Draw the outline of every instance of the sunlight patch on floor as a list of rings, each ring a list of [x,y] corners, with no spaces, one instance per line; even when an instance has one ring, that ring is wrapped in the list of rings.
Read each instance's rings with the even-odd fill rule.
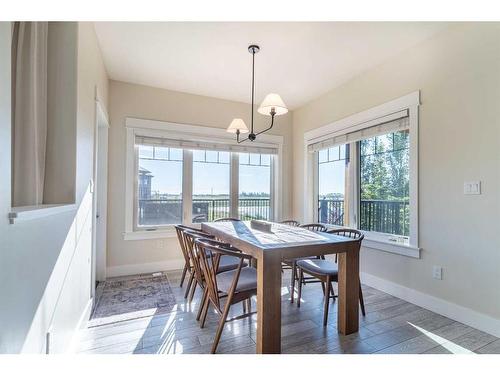
[[[407,322],[407,323],[415,328],[421,332],[426,336],[437,343],[452,354],[475,354],[475,353],[440,336],[426,330],[414,324]]]

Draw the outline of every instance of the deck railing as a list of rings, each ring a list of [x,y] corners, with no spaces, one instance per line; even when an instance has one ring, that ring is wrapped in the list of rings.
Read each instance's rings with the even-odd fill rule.
[[[363,230],[407,236],[409,235],[409,201],[364,200],[361,200],[360,209],[360,229]],[[320,199],[318,202],[319,222],[336,225],[344,225],[344,201],[340,200]]]
[[[182,199],[149,199],[147,200],[139,200],[138,221],[138,225],[156,225],[173,224],[182,222]],[[221,218],[231,216],[230,211],[230,203],[229,199],[193,199],[192,217],[194,222],[212,221]],[[240,198],[238,211],[240,219],[245,220],[257,219],[260,220],[270,220],[270,198]]]

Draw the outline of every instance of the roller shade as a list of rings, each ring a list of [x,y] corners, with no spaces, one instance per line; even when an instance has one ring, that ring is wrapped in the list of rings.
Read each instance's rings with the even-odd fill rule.
[[[229,144],[225,143],[190,140],[184,140],[149,136],[135,135],[135,145],[159,146],[195,150],[208,150],[232,152],[245,153],[268,154],[278,154],[278,145],[273,145],[271,144],[263,146],[259,145],[253,145],[247,141],[246,144]]]
[[[361,124],[356,125],[325,137],[315,142],[314,141],[307,146],[309,152],[316,152],[326,148],[333,147],[359,141],[363,139],[371,138],[380,135],[409,129],[409,122],[408,111],[404,110],[396,113]]]

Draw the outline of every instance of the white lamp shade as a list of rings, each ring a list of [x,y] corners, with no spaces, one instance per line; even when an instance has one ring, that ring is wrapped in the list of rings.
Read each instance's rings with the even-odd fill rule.
[[[273,107],[277,115],[281,115],[287,113],[288,109],[279,95],[274,93],[269,93],[265,98],[258,109],[258,113],[265,115],[270,115]]]
[[[227,129],[227,132],[232,133],[237,133],[237,129],[238,131],[239,129],[240,133],[248,133],[249,131],[245,123],[242,119],[238,118],[234,118],[231,123]]]

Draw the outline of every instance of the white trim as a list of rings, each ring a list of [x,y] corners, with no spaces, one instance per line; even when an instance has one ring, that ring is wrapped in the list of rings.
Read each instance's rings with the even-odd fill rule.
[[[303,151],[304,163],[304,210],[302,220],[307,223],[317,217],[317,212],[314,211],[316,196],[314,192],[316,188],[314,174],[315,162],[314,153],[309,152],[308,146],[321,140],[329,137],[333,134],[341,134],[354,129],[358,130],[366,126],[373,126],[377,120],[407,110],[409,119],[410,140],[410,233],[409,246],[402,248],[399,244],[395,245],[382,241],[370,241],[370,248],[413,257],[420,256],[418,226],[418,108],[420,104],[420,90],[411,93],[374,107],[304,133],[304,147]]]
[[[107,267],[107,276],[110,277],[127,276],[132,275],[153,273],[154,272],[158,272],[174,270],[179,270],[183,268],[184,264],[184,259],[179,258],[173,260],[139,264],[133,264],[117,266]]]
[[[66,352],[67,353],[76,353],[80,343],[81,335],[81,330],[85,328],[87,323],[90,318],[93,306],[94,300],[92,297],[87,302],[87,303],[84,309],[76,326]]]
[[[123,240],[146,240],[153,239],[172,238],[176,238],[176,231],[172,228],[167,229],[149,230],[140,230],[128,232],[123,232]]]
[[[370,123],[372,120],[384,117],[391,114],[420,105],[420,90],[411,93],[382,104],[333,122],[323,126],[316,128],[304,133],[304,141],[314,143],[317,138],[333,133],[337,133],[341,131],[355,126],[361,124]]]
[[[313,152],[330,147],[334,147],[346,143],[351,143],[364,138],[372,137],[377,134],[401,130],[408,128],[408,122],[400,121],[409,116],[407,108],[405,110],[392,113],[380,118],[376,118],[365,122],[356,124],[328,134],[324,135],[319,138],[311,139],[307,139],[309,152]]]
[[[131,128],[136,130],[140,133],[141,128],[149,131],[146,133],[152,135],[159,134],[166,138],[170,134],[177,136],[185,136],[187,140],[206,141],[217,141],[228,144],[237,144],[234,134],[228,133],[225,129],[198,125],[186,124],[153,120],[142,119],[127,117],[125,121],[126,128]],[[283,145],[283,136],[266,134],[262,134],[258,136],[258,141],[251,142],[254,147],[265,147],[270,145],[275,146]],[[153,131],[159,131],[158,133]]]
[[[471,309],[433,296],[389,281],[367,273],[361,272],[361,282],[369,286],[426,309],[472,327],[496,336],[500,338],[500,320],[494,318],[485,314],[475,311]]]
[[[228,133],[225,129],[203,126],[127,117],[125,121],[126,133],[126,154],[125,193],[125,226],[123,235],[126,240],[158,238],[168,238],[170,234],[160,229],[156,231],[136,231],[134,223],[136,178],[136,164],[135,138],[137,134],[149,136],[176,137],[182,137],[186,139],[201,141],[215,141],[228,144],[236,144],[234,134]],[[272,147],[278,150],[277,155],[273,155],[273,177],[275,181],[274,195],[272,194],[272,199],[274,206],[271,210],[275,219],[281,217],[282,201],[283,197],[281,193],[283,177],[283,136],[260,134],[258,142],[251,142],[254,147]],[[186,213],[182,223],[192,225],[185,220],[191,215]],[[184,181],[183,186],[187,183],[191,185],[191,181]]]
[[[99,110],[99,116],[102,116],[104,121],[103,122],[108,125],[107,126],[109,129],[109,122],[110,124],[109,117],[108,113],[106,109],[106,108],[103,103],[104,103],[99,92],[97,85],[95,87],[95,100]]]
[[[108,153],[109,119],[106,109],[100,97],[97,86],[95,87],[95,112],[94,145],[94,158],[92,187],[91,191],[93,196],[92,209],[92,252],[91,265],[92,269],[91,282],[91,295],[95,296],[96,281],[105,280],[106,264],[107,212],[108,190]]]
[[[72,211],[76,210],[76,204],[52,204],[48,205],[28,206],[12,207],[11,211],[8,215],[9,220],[12,225],[15,222],[31,220],[39,219],[45,217],[60,214],[65,212]]]
[[[373,249],[388,252],[406,256],[414,258],[420,259],[420,255],[421,249],[410,245],[395,243],[375,239],[365,238],[362,244],[363,248]]]

